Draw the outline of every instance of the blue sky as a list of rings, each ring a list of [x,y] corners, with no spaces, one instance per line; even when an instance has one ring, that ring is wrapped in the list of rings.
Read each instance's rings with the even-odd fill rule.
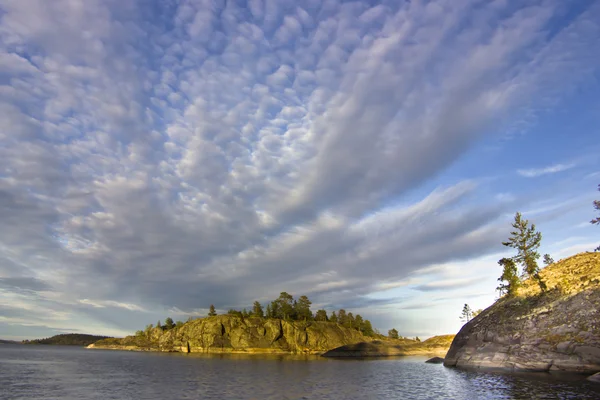
[[[507,238],[514,213],[519,210],[543,232],[542,251],[558,259],[595,248],[600,243],[600,230],[590,224],[600,178],[600,4],[596,1],[338,1],[170,1],[158,2],[95,0],[78,1],[0,0],[0,338],[31,338],[67,332],[125,335],[167,316],[182,320],[205,314],[210,303],[223,311],[273,299],[282,291],[312,298],[313,308],[346,309],[370,319],[382,333],[395,326],[402,336],[426,336],[457,332],[463,303],[482,309],[495,301],[499,258],[510,254],[500,243]]]

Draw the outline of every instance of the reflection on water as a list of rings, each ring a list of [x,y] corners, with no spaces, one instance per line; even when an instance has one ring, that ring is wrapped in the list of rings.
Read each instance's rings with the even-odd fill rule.
[[[547,374],[517,374],[485,373],[444,368],[440,365],[424,363],[424,358],[417,357],[386,359],[352,360],[336,360],[307,355],[289,356],[285,355],[193,354],[145,353],[95,350],[65,347],[2,345],[0,349],[0,398],[81,399],[288,399],[555,399],[600,399],[600,385],[585,381],[578,377],[554,377]]]

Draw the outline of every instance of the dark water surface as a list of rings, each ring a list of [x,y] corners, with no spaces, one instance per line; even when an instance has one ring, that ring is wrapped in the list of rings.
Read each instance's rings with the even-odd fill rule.
[[[456,370],[437,365],[424,363],[424,357],[369,360],[336,360],[314,357],[209,355],[151,353],[99,350],[57,346],[0,345],[0,399],[269,399],[526,399],[600,399],[600,385],[578,379],[558,379],[545,374],[511,375]]]

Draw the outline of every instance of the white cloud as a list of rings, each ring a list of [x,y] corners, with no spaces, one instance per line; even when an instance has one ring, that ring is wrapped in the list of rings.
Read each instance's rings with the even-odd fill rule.
[[[538,177],[544,175],[553,174],[565,171],[575,167],[575,164],[556,164],[547,167],[536,169],[520,169],[517,171],[519,175],[529,178],[533,178]]]

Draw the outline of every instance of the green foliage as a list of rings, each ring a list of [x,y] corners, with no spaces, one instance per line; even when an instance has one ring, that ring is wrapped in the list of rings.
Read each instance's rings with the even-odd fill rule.
[[[253,308],[252,313],[253,316],[262,318],[264,317],[264,313],[262,305],[257,301],[256,300],[253,304]]]
[[[266,317],[269,318],[274,318],[274,313],[273,313],[271,304],[267,304],[266,311]]]
[[[545,265],[546,266],[547,266],[554,263],[555,262],[553,258],[548,254],[545,254],[543,257],[543,261]]]
[[[338,312],[337,321],[340,325],[345,326],[347,319],[346,309],[340,309]]]
[[[228,310],[227,314],[230,315],[241,317],[243,317],[243,315],[241,311],[233,309],[229,309],[231,310]]]
[[[483,312],[483,309],[479,309],[472,312],[472,318],[476,318],[475,317]]]
[[[369,320],[364,320],[364,322],[362,328],[362,333],[366,336],[372,337],[375,336],[375,332]]]
[[[335,312],[336,311],[333,311],[331,317],[329,319],[330,323],[331,322],[337,323],[338,322],[338,318]]]
[[[362,330],[364,323],[363,319],[361,315],[357,314],[354,318],[353,322],[352,327],[353,328],[359,331],[363,331]]]
[[[460,318],[461,320],[465,322],[469,322],[473,315],[473,314],[472,310],[468,304],[464,304]]]
[[[515,261],[511,258],[503,258],[497,262],[498,264],[503,267],[503,271],[501,277],[497,280],[501,282],[497,289],[501,295],[506,294],[511,297],[515,295],[517,290],[521,283],[517,271],[517,267]]]
[[[208,315],[209,317],[216,316],[217,314],[215,308],[213,304],[211,304],[209,308],[209,312]]]
[[[102,336],[83,334],[60,334],[48,338],[24,341],[23,343],[28,344],[53,345],[64,345],[83,346],[87,346],[96,342],[100,340],[112,338],[107,336]],[[137,334],[142,331],[139,331],[135,334]]]
[[[298,320],[308,321],[313,319],[312,311],[309,309],[312,303],[307,296],[303,295],[298,300],[295,304],[295,315]]]
[[[394,328],[393,328],[388,331],[388,337],[394,339],[398,339],[399,337],[398,331]]]
[[[593,202],[593,206],[596,211],[600,212],[600,200],[594,200]],[[600,225],[600,216],[596,218],[591,220],[590,223]],[[600,246],[599,246],[594,250],[596,251],[600,251]],[[598,185],[598,189],[600,192],[600,185]]]
[[[329,321],[326,310],[322,309],[321,309],[316,312],[315,317],[314,319],[317,321]]]
[[[165,319],[165,323],[163,327],[163,329],[168,330],[173,329],[175,326],[174,322],[172,318],[169,317]]]
[[[175,328],[180,328],[185,324],[181,321],[177,321],[175,326],[177,327]]]
[[[160,320],[159,320],[156,325],[156,329],[157,328],[163,329],[163,326],[161,324]]]
[[[536,260],[540,258],[538,250],[540,246],[542,237],[541,233],[536,231],[535,223],[530,225],[528,220],[522,218],[521,212],[516,212],[512,226],[515,230],[511,232],[511,236],[507,242],[501,243],[507,247],[511,247],[517,250],[517,255],[512,258],[517,264],[521,264],[523,268],[523,275],[535,279],[538,283],[543,292],[546,290],[546,286],[543,282],[539,274],[539,267]]]

